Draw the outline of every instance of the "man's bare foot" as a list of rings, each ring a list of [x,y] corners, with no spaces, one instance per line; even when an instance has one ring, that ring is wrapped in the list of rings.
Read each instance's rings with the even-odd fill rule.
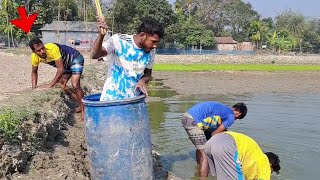
[[[75,111],[77,113],[83,112],[82,111],[82,110],[80,106],[76,108]]]

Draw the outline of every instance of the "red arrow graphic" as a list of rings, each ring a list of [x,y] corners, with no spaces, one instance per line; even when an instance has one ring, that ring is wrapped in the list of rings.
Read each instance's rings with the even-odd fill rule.
[[[9,21],[18,28],[22,30],[26,33],[29,33],[33,25],[35,20],[36,20],[38,14],[36,13],[29,16],[27,16],[27,14],[26,10],[24,6],[20,6],[19,8],[18,6],[18,13],[20,17],[20,19],[16,19]]]

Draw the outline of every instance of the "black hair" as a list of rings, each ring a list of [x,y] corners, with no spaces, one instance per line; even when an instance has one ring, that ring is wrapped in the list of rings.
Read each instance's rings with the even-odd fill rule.
[[[161,39],[164,35],[164,29],[163,25],[156,20],[151,18],[146,18],[148,19],[143,20],[142,24],[140,25],[138,29],[138,33],[139,33],[143,32],[151,35],[155,35],[156,33]]]
[[[272,170],[278,174],[279,174],[280,168],[281,170],[280,164],[280,160],[278,156],[278,155],[275,154],[271,152],[267,152],[265,153],[269,160],[269,162],[271,165]]]
[[[245,103],[240,102],[234,105],[233,106],[233,107],[235,110],[240,112],[241,114],[238,118],[238,119],[242,119],[246,116],[247,112],[247,107]]]
[[[31,39],[29,43],[30,48],[33,50],[34,50],[34,49],[33,45],[38,44],[36,45],[43,44],[43,42],[38,38],[36,37],[32,39]]]

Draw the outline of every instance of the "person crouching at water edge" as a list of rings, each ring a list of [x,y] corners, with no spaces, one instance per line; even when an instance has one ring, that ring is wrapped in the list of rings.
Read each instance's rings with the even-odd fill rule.
[[[155,52],[154,48],[156,48],[158,43],[164,34],[164,28],[158,21],[151,19],[144,20],[138,29],[137,34],[132,35],[124,34],[116,34],[110,37],[107,42],[103,43],[104,35],[101,28],[107,29],[106,22],[100,18],[98,20],[99,34],[94,43],[94,46],[92,52],[92,58],[97,59],[103,56],[110,55],[107,76],[100,99],[100,101],[125,99],[139,96],[141,92],[147,95],[147,88],[146,84],[151,78],[152,69],[154,61]]]
[[[279,173],[280,168],[281,170],[279,157],[275,154],[271,152],[263,153],[259,146],[253,139],[246,135],[239,133],[227,131],[215,135],[211,137],[209,141],[205,144],[204,151],[207,155],[209,166],[210,171],[212,176],[217,176],[217,180],[270,180],[272,171],[273,172]]]
[[[38,76],[38,67],[40,63],[45,63],[57,68],[56,74],[51,83],[42,87],[44,89],[48,89],[53,87],[58,83],[60,84],[62,89],[67,93],[80,105],[76,108],[76,112],[81,112],[83,109],[83,104],[81,100],[83,98],[84,94],[80,84],[80,80],[83,69],[84,62],[84,58],[80,52],[73,48],[68,46],[54,43],[48,43],[44,45],[39,38],[33,38],[29,43],[29,45],[32,50],[32,85],[32,89],[38,88],[37,84]],[[67,83],[70,78],[73,89],[69,88],[67,85]]]
[[[182,123],[189,137],[192,142],[197,148],[196,153],[197,164],[199,165],[199,176],[203,177],[207,176],[208,172],[208,164],[206,156],[204,152],[204,146],[207,141],[214,135],[222,132],[226,130],[233,124],[236,119],[242,119],[246,116],[247,112],[247,106],[243,103],[238,103],[230,107],[221,103],[217,102],[202,102],[197,104],[192,107],[183,115],[182,119]]]

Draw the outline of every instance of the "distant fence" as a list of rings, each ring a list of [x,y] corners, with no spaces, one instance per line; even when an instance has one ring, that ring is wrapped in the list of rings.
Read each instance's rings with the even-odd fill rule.
[[[191,49],[180,49],[170,48],[167,48],[163,49],[156,49],[156,54],[171,55],[187,54],[198,55],[196,54],[202,55],[200,54],[215,55],[252,55],[256,53],[253,51],[234,51],[236,50],[231,51],[227,51],[209,50]]]

